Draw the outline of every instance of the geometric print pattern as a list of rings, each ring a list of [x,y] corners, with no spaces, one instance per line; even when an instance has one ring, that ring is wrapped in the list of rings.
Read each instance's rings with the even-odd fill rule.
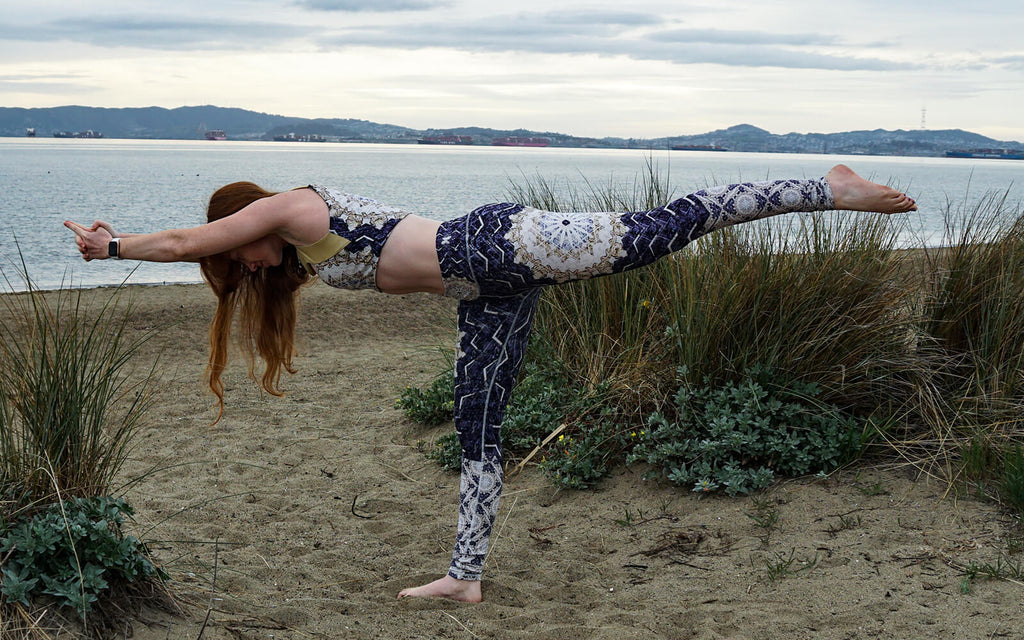
[[[780,213],[828,210],[834,208],[834,200],[830,185],[824,180],[778,180],[713,187],[691,195],[703,204],[709,214],[703,233],[762,217],[765,210]]]
[[[330,232],[349,240],[349,244],[333,256],[313,266],[318,277],[330,286],[346,289],[376,289],[376,272],[380,254],[387,239],[396,224],[409,214],[405,211],[367,198],[316,185],[309,185],[328,205]]]
[[[620,240],[626,229],[617,215],[596,215],[584,212],[551,212],[525,208],[509,217],[511,226],[505,238],[516,250],[516,261],[528,267],[538,277],[563,282],[588,278],[613,272],[613,262],[626,254]]]
[[[509,203],[487,204],[466,215],[443,223],[435,240],[446,295],[464,300],[482,296],[514,295],[535,287],[585,279],[644,266],[680,249],[708,232],[738,223],[796,211],[819,211],[833,209],[834,203],[830,187],[825,179],[813,180],[786,180],[735,184],[701,190],[653,210],[637,212],[548,212]]]
[[[502,488],[502,465],[500,457],[486,455],[482,461],[476,461],[463,457],[462,467],[458,521],[456,533],[456,541],[448,574],[461,580],[480,580],[481,575],[498,509]]]
[[[455,366],[454,419],[462,450],[462,477],[460,485],[459,514],[455,543],[449,575],[461,580],[479,580],[498,508],[502,486],[502,455],[500,431],[506,409],[524,357],[537,304],[541,290],[536,288],[518,295],[460,301],[458,311],[458,340]]]

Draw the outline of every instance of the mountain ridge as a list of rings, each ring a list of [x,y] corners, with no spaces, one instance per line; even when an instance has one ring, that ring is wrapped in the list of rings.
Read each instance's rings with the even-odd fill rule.
[[[550,146],[610,148],[720,147],[732,151],[790,153],[865,154],[924,156],[940,156],[951,149],[992,148],[1024,150],[1022,142],[1000,141],[961,129],[939,130],[865,130],[834,133],[797,133],[775,134],[750,124],[741,124],[701,134],[678,135],[653,138],[581,137],[555,132],[540,132],[523,129],[501,130],[482,127],[467,127],[418,129],[357,119],[288,117],[243,109],[206,105],[169,108],[155,107],[110,108],[70,105],[44,108],[0,107],[0,136],[25,136],[28,129],[34,129],[37,135],[48,137],[56,132],[98,131],[108,138],[146,139],[202,139],[206,131],[224,130],[231,140],[269,140],[286,135],[316,137],[339,142],[373,142],[414,143],[425,136],[470,135],[477,144],[490,144],[494,138],[510,136],[548,138]]]

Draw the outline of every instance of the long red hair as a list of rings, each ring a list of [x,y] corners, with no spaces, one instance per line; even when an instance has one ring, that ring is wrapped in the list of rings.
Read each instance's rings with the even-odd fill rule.
[[[282,264],[250,271],[242,264],[232,260],[224,253],[199,259],[202,275],[217,297],[217,308],[209,330],[210,351],[207,372],[209,388],[217,396],[219,406],[218,421],[224,411],[224,385],[220,377],[226,366],[232,326],[237,309],[239,331],[236,342],[247,359],[249,376],[271,395],[282,395],[279,386],[282,369],[293,374],[292,358],[295,353],[295,328],[298,312],[298,289],[311,278],[301,267],[293,246],[284,248]],[[235,213],[255,201],[276,194],[249,182],[236,182],[220,188],[210,198],[207,213],[207,221],[213,221]],[[256,378],[255,363],[257,354],[264,362],[266,367],[260,379]]]

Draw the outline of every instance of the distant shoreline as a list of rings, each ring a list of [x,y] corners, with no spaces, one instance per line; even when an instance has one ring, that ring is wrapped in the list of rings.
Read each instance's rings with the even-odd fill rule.
[[[288,144],[305,146],[312,145],[339,144],[399,145],[412,147],[437,148],[469,147],[497,149],[502,148],[546,148],[575,149],[667,151],[677,153],[750,153],[788,155],[857,156],[966,159],[985,160],[1021,160],[1016,156],[1024,152],[1024,146],[1018,147],[1009,146],[999,148],[1005,153],[1004,157],[990,154],[975,153],[972,149],[955,148],[935,149],[927,153],[915,153],[880,150],[850,150],[842,148],[825,151],[804,149],[789,150],[754,148],[709,148],[714,145],[690,145],[691,148],[676,148],[682,146],[674,142],[662,143],[634,141],[623,144],[599,143],[593,144],[560,143],[555,141],[542,145],[509,145],[486,142],[463,143],[458,145],[422,145],[415,139],[332,139],[328,136],[321,140],[270,140],[260,137],[243,137],[212,140],[197,138],[111,136],[107,135],[87,136],[20,136],[0,132],[0,138],[16,140],[73,140],[75,145],[81,140],[176,142],[194,142],[214,145],[225,142],[268,143],[279,145]]]
[[[1024,142],[1001,141],[961,129],[867,130],[827,133],[795,133],[776,134],[750,124],[740,124],[700,134],[680,134],[650,137],[578,136],[557,132],[465,126],[440,129],[420,129],[349,118],[300,118],[208,105],[195,107],[108,108],[77,106],[38,108],[0,107],[0,137],[25,137],[30,129],[38,140],[55,134],[91,133],[110,139],[205,140],[208,133],[216,133],[214,144],[222,139],[263,141],[306,140],[310,142],[417,144],[421,138],[472,138],[474,146],[491,146],[495,140],[514,138],[544,138],[551,147],[584,148],[667,149],[673,146],[720,147],[739,153],[808,153],[828,155],[876,155],[910,157],[935,157],[952,150],[990,148],[1024,150]]]

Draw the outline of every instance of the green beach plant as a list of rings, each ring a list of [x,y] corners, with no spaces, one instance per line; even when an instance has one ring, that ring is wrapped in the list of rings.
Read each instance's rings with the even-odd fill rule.
[[[819,389],[796,381],[784,386],[776,384],[774,372],[767,369],[754,369],[743,382],[713,386],[707,383],[697,386],[687,385],[684,371],[679,378],[684,381],[674,399],[674,417],[654,413],[634,448],[629,460],[646,462],[662,472],[669,481],[697,492],[707,492],[720,489],[730,496],[752,493],[769,487],[778,477],[831,472],[858,452],[861,423],[819,399]]]
[[[150,333],[137,338],[131,324],[131,304],[121,304],[119,287],[97,306],[85,304],[81,290],[66,288],[44,292],[36,290],[25,274],[26,292],[0,295],[0,556],[3,560],[0,589],[3,620],[22,619],[33,623],[1,630],[20,638],[43,634],[48,616],[28,615],[25,607],[40,597],[70,610],[89,633],[101,635],[110,621],[124,615],[133,594],[153,600],[162,574],[152,565],[139,541],[121,531],[132,510],[124,500],[112,496],[119,471],[127,460],[135,434],[150,405],[150,391],[156,363],[137,371],[133,362]]]
[[[37,512],[30,518],[0,524],[0,556],[4,556],[0,594],[9,602],[30,606],[32,597],[51,596],[59,605],[72,608],[83,620],[107,589],[147,578],[161,575],[158,569],[149,561],[139,540],[122,532],[125,520],[133,515],[131,507],[121,499],[98,497],[94,498],[75,498],[51,505]]]

